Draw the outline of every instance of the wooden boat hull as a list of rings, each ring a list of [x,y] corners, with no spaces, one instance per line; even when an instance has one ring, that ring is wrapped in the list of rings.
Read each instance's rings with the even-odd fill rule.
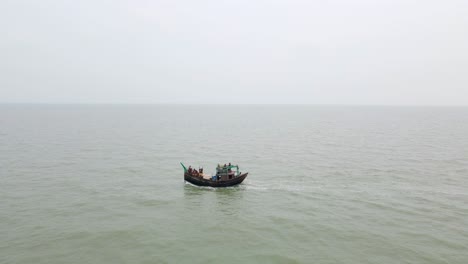
[[[239,184],[244,181],[245,178],[247,177],[248,173],[245,173],[237,177],[230,180],[222,181],[213,181],[206,179],[189,175],[190,174],[186,173],[184,175],[185,182],[186,181],[198,186],[221,187],[226,187],[233,186]]]

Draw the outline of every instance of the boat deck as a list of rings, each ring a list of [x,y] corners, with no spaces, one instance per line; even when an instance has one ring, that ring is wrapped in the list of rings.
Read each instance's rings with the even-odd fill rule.
[[[212,176],[207,174],[203,174],[205,173],[201,174],[201,176],[205,179],[209,179],[207,180],[211,179]]]

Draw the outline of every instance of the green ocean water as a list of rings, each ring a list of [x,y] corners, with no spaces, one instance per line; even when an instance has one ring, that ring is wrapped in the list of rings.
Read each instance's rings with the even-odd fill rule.
[[[201,105],[0,105],[0,263],[453,263],[468,264],[468,108],[420,107],[402,107]],[[217,163],[233,162],[250,176],[238,187],[219,189],[197,187],[184,183],[180,162],[213,172]]]

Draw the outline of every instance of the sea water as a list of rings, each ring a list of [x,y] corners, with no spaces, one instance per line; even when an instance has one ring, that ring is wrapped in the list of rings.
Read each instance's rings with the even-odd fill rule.
[[[360,263],[468,263],[468,107],[397,107],[246,105],[0,105],[0,263]],[[231,162],[239,165],[242,172],[249,172],[247,179],[240,186],[220,189],[197,187],[183,182],[183,170],[179,162],[195,167],[202,166],[210,173],[217,165]]]

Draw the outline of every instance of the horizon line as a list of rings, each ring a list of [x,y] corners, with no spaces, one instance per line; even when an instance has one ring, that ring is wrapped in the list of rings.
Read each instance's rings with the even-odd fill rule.
[[[127,106],[136,105],[142,105],[140,106],[149,105],[159,105],[174,106],[178,105],[183,106],[215,106],[230,105],[265,106],[353,106],[360,107],[358,106],[387,107],[468,107],[468,105],[456,104],[452,105],[444,104],[380,104],[343,104],[321,103],[223,103],[225,104],[217,103],[192,103],[172,102],[162,103],[158,102],[152,103],[142,103],[120,102],[52,102],[0,102],[0,105],[129,105]]]

